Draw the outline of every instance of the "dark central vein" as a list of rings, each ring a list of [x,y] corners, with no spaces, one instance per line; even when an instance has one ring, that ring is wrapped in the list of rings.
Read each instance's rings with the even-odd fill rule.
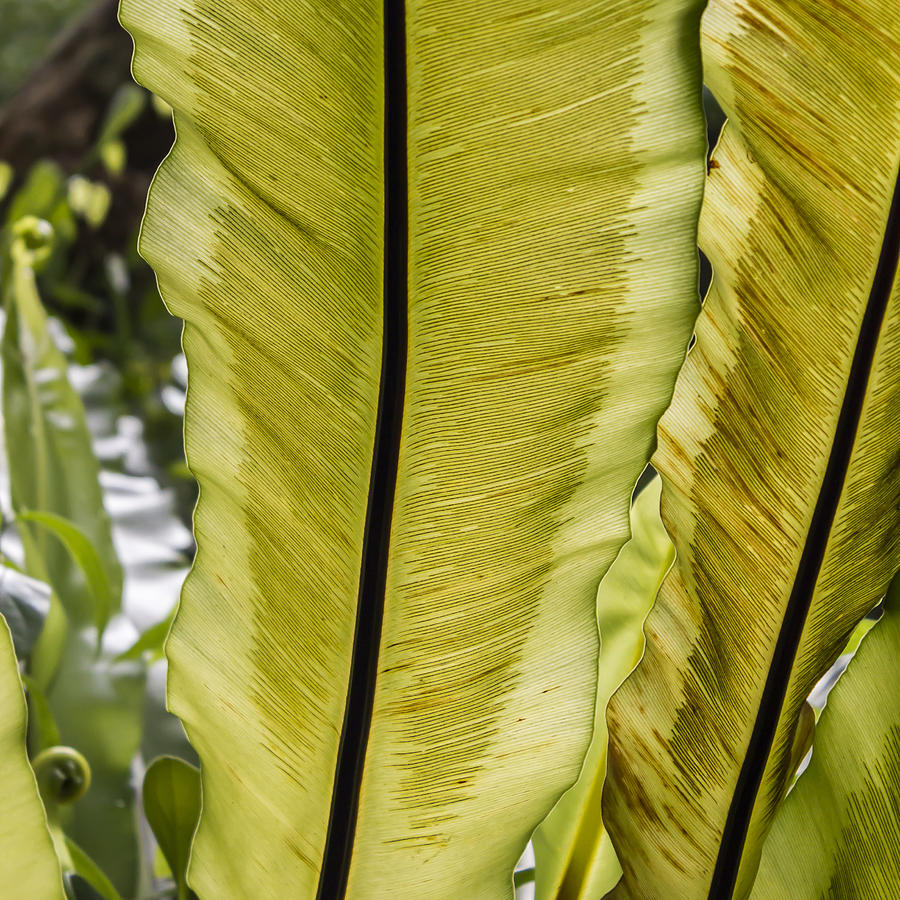
[[[763,692],[757,717],[729,810],[709,892],[709,900],[721,900],[732,897],[754,806],[774,740],[790,677],[819,574],[848,469],[879,337],[897,271],[900,254],[900,180],[898,176],[874,279],[863,318],[830,455]]]
[[[364,536],[353,649],[346,705],[335,775],[329,822],[317,896],[318,900],[338,900],[345,894],[352,854],[362,778],[373,707],[383,616],[390,531],[399,454],[406,370],[407,342],[407,239],[408,235],[406,45],[404,0],[384,0],[384,231],[383,335],[379,398]]]

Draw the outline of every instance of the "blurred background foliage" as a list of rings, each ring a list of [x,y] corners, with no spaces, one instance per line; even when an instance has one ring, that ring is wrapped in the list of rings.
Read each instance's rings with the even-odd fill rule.
[[[197,489],[184,464],[181,433],[187,371],[180,350],[180,323],[165,312],[151,271],[136,252],[137,237],[150,179],[174,139],[170,109],[130,80],[131,40],[117,23],[115,0],[7,0],[0,5],[0,255],[3,444],[0,457],[0,611],[10,628],[28,701],[28,745],[71,900],[157,900],[189,898],[183,868],[199,794],[196,759],[178,722],[165,711],[162,646],[194,548],[188,525]],[[176,833],[165,830],[172,820],[182,824]]]
[[[5,217],[17,189],[31,180],[33,189],[67,196],[57,211],[57,245],[52,262],[40,272],[41,297],[50,312],[59,318],[73,344],[72,359],[83,365],[107,360],[120,376],[120,389],[113,401],[140,418],[154,473],[178,491],[180,513],[188,517],[195,491],[182,462],[180,408],[166,403],[173,362],[178,366],[180,322],[168,316],[160,300],[152,272],[137,253],[136,242],[150,179],[174,138],[169,109],[130,80],[131,40],[116,22],[116,0],[87,3],[83,0],[31,0],[2,4],[2,45],[10,60],[0,72],[0,164],[9,170]],[[45,54],[24,62],[18,56],[43,50]]]
[[[0,49],[0,104],[6,101],[24,80],[37,61],[46,54],[55,38],[72,19],[89,6],[90,0],[30,0],[30,2],[5,2],[0,8],[0,34],[6,36]]]

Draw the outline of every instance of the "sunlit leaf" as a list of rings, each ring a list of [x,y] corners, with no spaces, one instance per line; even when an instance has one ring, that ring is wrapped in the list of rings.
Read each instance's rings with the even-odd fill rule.
[[[146,658],[150,661],[154,661],[163,657],[163,646],[170,629],[174,616],[174,612],[158,623],[149,628],[135,641],[133,645],[117,657],[117,661],[134,660]]]
[[[655,477],[637,496],[631,512],[632,538],[622,549],[601,583],[597,598],[598,619],[601,638],[600,662],[593,739],[578,782],[563,797],[535,834],[536,900],[590,900],[604,896],[618,881],[622,871],[602,822],[601,798],[606,769],[607,734],[606,709],[610,697],[640,660],[644,647],[643,623],[653,603],[662,580],[673,561],[674,550],[659,517],[660,479]]]
[[[855,626],[883,594],[900,558],[900,297],[896,277],[900,238],[900,17],[883,1],[710,0],[703,19],[704,76],[730,119],[712,159],[700,225],[700,242],[715,274],[669,409],[662,418],[654,464],[663,477],[662,514],[678,555],[646,624],[647,648],[643,661],[609,705],[610,754],[603,813],[625,874],[611,897],[639,900],[725,900],[749,895],[765,835],[790,782],[810,722],[805,699],[845,646]]]
[[[26,707],[10,633],[4,621],[0,618],[0,883],[5,891],[12,887],[16,896],[33,900],[61,900],[64,896],[60,870],[48,829],[45,814],[25,751]]]
[[[628,499],[653,442],[696,313],[696,222],[705,155],[696,31],[700,0],[639,0],[625,5],[575,0],[424,0],[403,4],[124,0],[120,18],[136,39],[135,75],[174,107],[179,139],[154,183],[141,241],[171,311],[186,319],[184,343],[190,374],[186,420],[187,455],[202,488],[195,524],[199,552],[167,644],[171,702],[203,760],[204,807],[191,859],[191,880],[200,897],[398,897],[414,883],[417,898],[511,896],[513,867],[533,828],[577,775],[591,736],[597,663],[596,590],[628,534]]]
[[[829,697],[828,703],[816,731],[812,760],[779,811],[764,846],[761,864],[752,895],[753,900],[796,900],[808,897],[859,898],[863,900],[895,900],[900,883],[900,690],[900,579],[896,578],[887,599],[884,616],[862,642],[861,647]]]
[[[16,517],[17,522],[27,522],[36,524],[47,530],[58,538],[82,573],[86,583],[92,594],[95,624],[101,634],[109,618],[111,611],[120,598],[114,594],[110,583],[108,569],[90,540],[81,529],[63,517],[47,511],[21,510]]]

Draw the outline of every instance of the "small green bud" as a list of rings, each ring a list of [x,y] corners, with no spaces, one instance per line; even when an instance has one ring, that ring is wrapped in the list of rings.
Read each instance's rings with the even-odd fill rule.
[[[91,783],[91,772],[89,764],[83,755],[71,747],[55,746],[42,751],[31,761],[41,795],[45,802],[62,805],[73,803],[86,793]]]
[[[13,261],[36,270],[49,258],[53,248],[54,238],[54,230],[50,223],[45,220],[30,215],[23,217],[16,221],[12,227],[13,238],[10,251]]]

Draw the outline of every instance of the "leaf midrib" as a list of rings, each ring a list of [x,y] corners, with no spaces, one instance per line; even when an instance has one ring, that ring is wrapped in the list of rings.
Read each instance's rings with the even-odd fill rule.
[[[896,275],[900,256],[900,176],[898,172],[877,265],[856,345],[830,454],[763,691],[757,716],[729,809],[708,894],[709,900],[720,900],[733,897],[753,810],[776,733],[784,700],[847,474],[880,334]]]
[[[406,45],[405,0],[384,0],[384,219],[383,330],[379,396],[363,542],[354,638],[346,703],[332,791],[332,800],[316,900],[339,900],[345,895],[352,856],[361,786],[374,699],[383,616],[391,523],[398,464],[405,389],[407,348],[408,222]]]

